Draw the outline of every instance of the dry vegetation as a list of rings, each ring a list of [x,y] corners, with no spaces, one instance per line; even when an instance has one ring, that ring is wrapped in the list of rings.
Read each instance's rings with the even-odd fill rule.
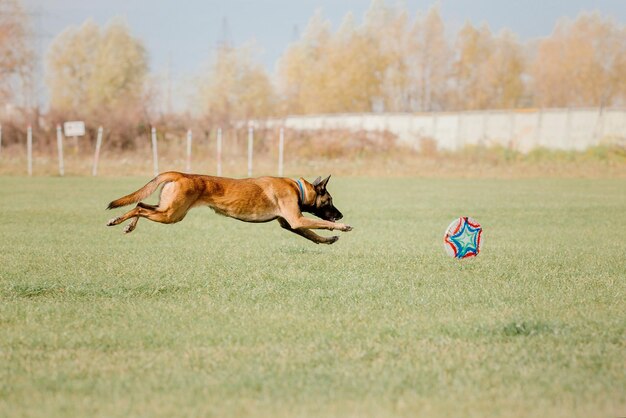
[[[595,147],[584,152],[536,150],[526,154],[503,148],[468,147],[458,152],[439,152],[431,141],[424,140],[421,152],[396,144],[394,136],[386,133],[334,131],[301,132],[288,130],[285,134],[285,175],[291,176],[331,174],[345,176],[477,178],[524,178],[547,177],[578,178],[626,178],[626,149],[618,147]],[[97,175],[104,176],[135,175],[150,176],[154,173],[150,137],[146,131],[130,148],[120,149],[104,140]],[[223,176],[242,177],[247,174],[247,130],[223,132]],[[255,132],[253,175],[276,175],[278,167],[278,132],[274,130],[261,130]],[[159,170],[186,170],[186,135],[184,130],[158,133]],[[77,142],[67,139],[64,153],[65,175],[91,176],[95,145],[90,136]],[[193,139],[191,167],[194,173],[216,174],[216,140],[214,131],[197,132]],[[58,176],[57,146],[50,141],[38,140],[35,134],[33,165],[33,175]],[[26,175],[26,148],[23,144],[3,148],[0,158],[0,175]]]

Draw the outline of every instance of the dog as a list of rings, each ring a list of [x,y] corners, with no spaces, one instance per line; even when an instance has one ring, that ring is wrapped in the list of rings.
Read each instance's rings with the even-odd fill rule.
[[[336,221],[342,219],[343,215],[333,204],[333,200],[326,187],[331,175],[323,180],[319,177],[311,184],[301,177],[297,180],[280,177],[267,177],[238,179],[201,175],[188,174],[170,171],[159,174],[139,190],[109,203],[107,210],[137,203],[136,207],[123,215],[109,220],[106,226],[114,226],[131,219],[123,232],[128,233],[133,231],[141,217],[157,222],[169,224],[179,222],[184,219],[189,210],[198,206],[208,206],[218,214],[237,219],[245,222],[262,223],[277,220],[282,228],[299,235],[317,244],[332,244],[338,240],[338,236],[323,237],[315,233],[312,229],[351,231],[353,227]],[[155,205],[146,204],[141,201],[156,191],[160,184],[164,184],[160,193],[159,203]],[[321,219],[303,217],[303,212],[312,214]]]

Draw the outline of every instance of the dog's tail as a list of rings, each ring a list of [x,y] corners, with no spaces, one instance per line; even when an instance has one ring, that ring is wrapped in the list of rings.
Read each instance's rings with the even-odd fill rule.
[[[160,174],[154,178],[144,186],[138,190],[128,195],[124,196],[109,203],[107,209],[111,209],[124,206],[141,201],[153,193],[161,183],[168,182],[175,180],[180,176],[180,173],[170,172],[166,172],[161,174]]]

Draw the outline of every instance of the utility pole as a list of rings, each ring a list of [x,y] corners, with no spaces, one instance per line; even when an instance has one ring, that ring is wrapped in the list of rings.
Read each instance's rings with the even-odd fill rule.
[[[217,45],[217,50],[224,50],[231,49],[233,45],[230,33],[228,19],[225,15],[222,19],[221,30],[218,40]]]
[[[170,52],[168,53],[167,74],[167,81],[166,104],[166,111],[168,115],[171,115],[173,110],[172,107],[172,69],[171,71],[172,65],[172,53]]]

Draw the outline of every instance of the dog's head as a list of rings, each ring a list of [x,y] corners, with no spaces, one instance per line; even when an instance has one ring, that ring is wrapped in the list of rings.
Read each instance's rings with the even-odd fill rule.
[[[337,221],[343,217],[342,213],[333,205],[332,197],[327,190],[327,184],[330,178],[330,175],[323,180],[319,177],[312,183],[316,193],[315,201],[312,207],[310,208],[310,212],[314,215],[322,219],[333,222]]]

